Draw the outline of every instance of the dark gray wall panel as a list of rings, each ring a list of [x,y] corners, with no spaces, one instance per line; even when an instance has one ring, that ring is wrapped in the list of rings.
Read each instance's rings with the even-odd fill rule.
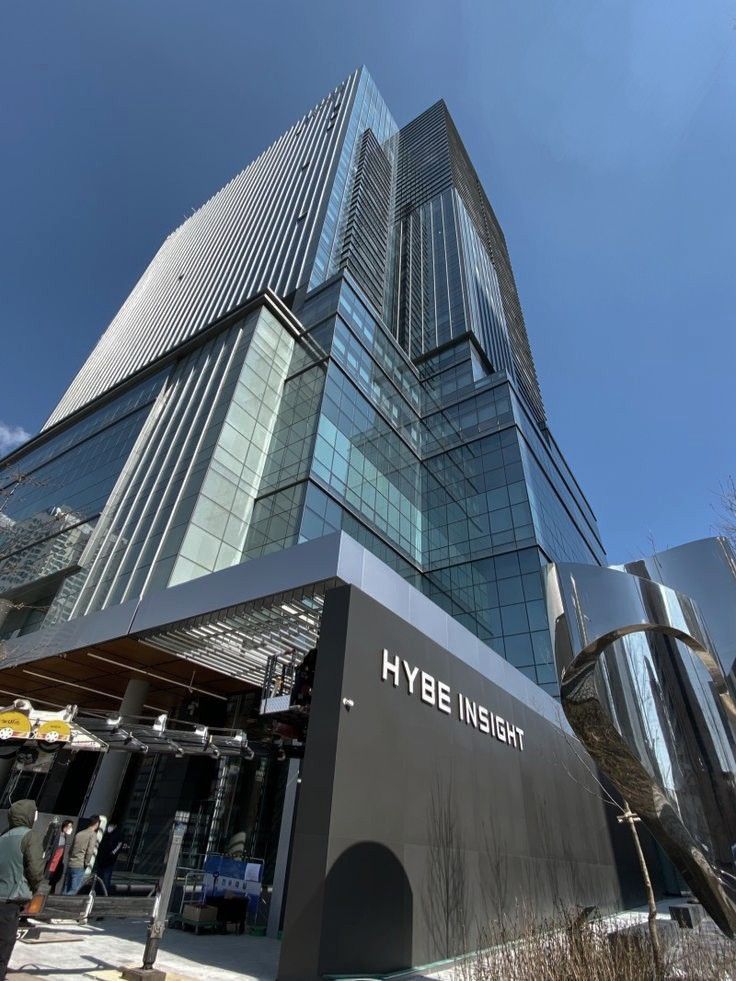
[[[487,678],[352,586],[331,590],[325,609],[295,835],[279,981],[302,981],[333,973],[377,973],[430,962],[475,946],[477,925],[518,910],[546,916],[559,904],[593,904],[608,910],[624,905],[624,885],[615,864],[610,825],[579,746],[568,733],[493,683],[494,661],[489,659]],[[452,710],[449,716],[381,678],[381,652],[383,647],[452,687]],[[524,751],[516,750],[458,720],[456,693],[461,692],[524,730]],[[470,924],[471,936],[463,936],[458,919]],[[344,697],[356,703],[349,711],[341,704]]]

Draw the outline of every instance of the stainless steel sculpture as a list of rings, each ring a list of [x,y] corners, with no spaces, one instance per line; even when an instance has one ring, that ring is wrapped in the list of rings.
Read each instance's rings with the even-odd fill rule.
[[[659,582],[624,571],[585,565],[555,565],[547,567],[547,599],[565,715],[587,750],[652,833],[724,934],[736,938],[736,796],[734,792],[736,706],[703,615],[694,599]],[[725,605],[736,603],[736,576],[722,598]]]

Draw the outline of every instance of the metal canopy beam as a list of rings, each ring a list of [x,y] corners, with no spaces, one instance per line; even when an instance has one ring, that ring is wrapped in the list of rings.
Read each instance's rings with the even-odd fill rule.
[[[76,706],[59,707],[56,711],[38,710],[28,700],[19,699],[0,712],[0,746],[17,748],[34,744],[49,752],[65,749],[101,752],[120,751],[131,753],[183,756],[238,757],[252,758],[255,752],[249,747],[246,734],[240,729],[211,728],[193,723],[171,722],[166,714],[153,717],[126,717],[98,714],[78,714]]]
[[[285,665],[291,663],[294,649],[305,654],[317,644],[325,592],[336,584],[334,579],[284,593],[250,602],[178,623],[162,630],[151,632],[138,638],[142,644],[217,671],[226,671],[230,676],[259,687],[263,685],[266,667],[272,658]]]

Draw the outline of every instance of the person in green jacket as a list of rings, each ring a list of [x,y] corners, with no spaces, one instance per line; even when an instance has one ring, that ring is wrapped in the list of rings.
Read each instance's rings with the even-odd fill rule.
[[[98,814],[90,818],[88,825],[83,831],[79,831],[74,838],[70,850],[65,882],[64,895],[76,895],[82,886],[94,862],[98,846],[98,834],[101,823],[101,818]]]
[[[21,910],[28,900],[38,891],[43,891],[44,873],[44,857],[42,841],[39,835],[31,830],[37,817],[36,801],[26,799],[15,802],[10,808],[8,814],[9,829],[0,837],[0,981],[4,981],[8,964],[17,936],[18,923]]]

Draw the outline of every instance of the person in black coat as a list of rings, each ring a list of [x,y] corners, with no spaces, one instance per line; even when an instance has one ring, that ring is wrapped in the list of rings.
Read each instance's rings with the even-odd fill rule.
[[[59,882],[63,881],[63,877],[68,859],[68,852],[73,837],[74,823],[70,820],[65,820],[60,827],[55,823],[49,826],[49,832],[54,834],[50,849],[51,853],[47,865],[47,874],[51,892],[54,893]]]
[[[108,895],[112,893],[112,875],[118,855],[123,845],[122,833],[116,823],[110,821],[98,849],[95,873],[103,882]]]

